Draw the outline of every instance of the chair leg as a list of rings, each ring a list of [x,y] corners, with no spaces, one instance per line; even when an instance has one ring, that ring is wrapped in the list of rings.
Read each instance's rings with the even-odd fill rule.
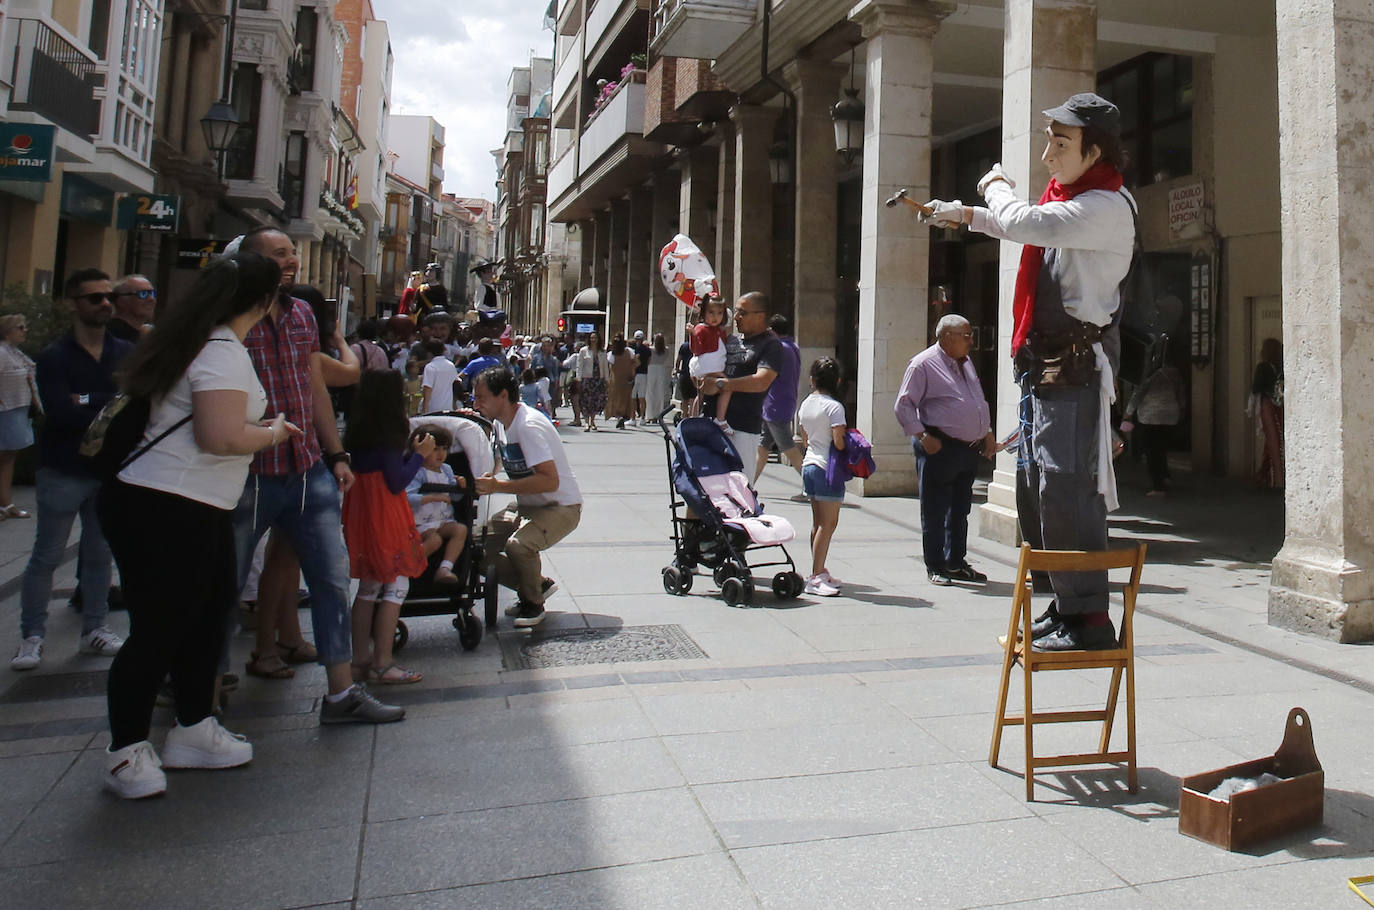
[[[1113,667],[1111,675],[1111,680],[1104,710],[1105,714],[1099,747],[1099,752],[1105,753],[1109,751],[1110,741],[1114,723],[1114,717],[1119,697],[1120,684],[1122,671],[1120,667]]]
[[[1133,649],[1127,658],[1126,675],[1126,711],[1127,733],[1128,770],[1128,791],[1134,794],[1138,789],[1138,771],[1136,727],[1134,660]]]
[[[1023,723],[1025,750],[1025,786],[1027,802],[1034,801],[1034,757],[1033,734],[1034,725],[1033,718],[1033,678],[1032,659],[1028,651],[1023,653],[1022,660],[1024,672],[1024,708]]]
[[[1014,605],[1008,627],[1007,638],[1000,680],[1000,684],[989,756],[989,764],[996,768],[999,757],[1009,691],[1009,680],[1015,661],[1015,636],[1019,621],[1020,605]]]

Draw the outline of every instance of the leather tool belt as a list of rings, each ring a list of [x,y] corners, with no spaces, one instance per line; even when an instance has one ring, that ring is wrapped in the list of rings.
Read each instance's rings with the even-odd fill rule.
[[[1098,383],[1098,370],[1093,345],[1101,340],[1104,329],[1089,323],[1079,322],[1067,330],[1053,333],[1032,331],[1016,355],[1015,364],[1018,373],[1030,373],[1033,387],[1038,391],[1046,387],[1055,388],[1086,387]]]

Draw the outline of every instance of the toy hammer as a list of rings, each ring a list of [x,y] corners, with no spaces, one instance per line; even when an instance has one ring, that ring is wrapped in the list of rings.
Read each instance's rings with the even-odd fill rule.
[[[898,202],[904,203],[924,215],[929,216],[933,214],[934,210],[924,205],[918,203],[907,196],[907,190],[904,186],[885,201],[885,206],[890,208],[896,206]]]

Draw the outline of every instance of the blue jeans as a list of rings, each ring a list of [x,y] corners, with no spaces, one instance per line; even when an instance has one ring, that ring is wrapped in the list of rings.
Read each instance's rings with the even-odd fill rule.
[[[112,574],[112,556],[96,513],[96,497],[101,485],[97,478],[71,474],[50,468],[39,468],[36,477],[36,531],[32,554],[22,577],[21,596],[21,637],[44,636],[55,571],[61,562],[74,521],[79,514],[81,519],[79,584],[82,596],[82,635],[103,625],[108,611],[108,595]]]
[[[924,561],[928,573],[940,573],[962,567],[966,564],[968,522],[972,501],[972,489],[976,478],[979,456],[967,446],[956,441],[944,441],[939,451],[931,456],[917,440],[913,445],[917,465]]]
[[[283,533],[295,551],[311,595],[312,622],[320,665],[328,666],[351,661],[351,634],[348,596],[349,582],[349,560],[342,533],[340,492],[331,471],[319,461],[307,473],[276,476],[249,475],[243,495],[233,515],[238,572],[238,587],[241,591],[251,565],[253,550],[269,526]]]

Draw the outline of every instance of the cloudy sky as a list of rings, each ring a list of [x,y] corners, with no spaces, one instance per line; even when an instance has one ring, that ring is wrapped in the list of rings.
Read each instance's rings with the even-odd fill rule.
[[[446,128],[444,190],[461,195],[495,199],[496,164],[489,152],[504,140],[507,81],[512,67],[527,66],[530,55],[552,57],[553,33],[542,25],[550,0],[372,0],[375,16],[387,22],[396,61],[392,86],[394,114],[430,115]]]

